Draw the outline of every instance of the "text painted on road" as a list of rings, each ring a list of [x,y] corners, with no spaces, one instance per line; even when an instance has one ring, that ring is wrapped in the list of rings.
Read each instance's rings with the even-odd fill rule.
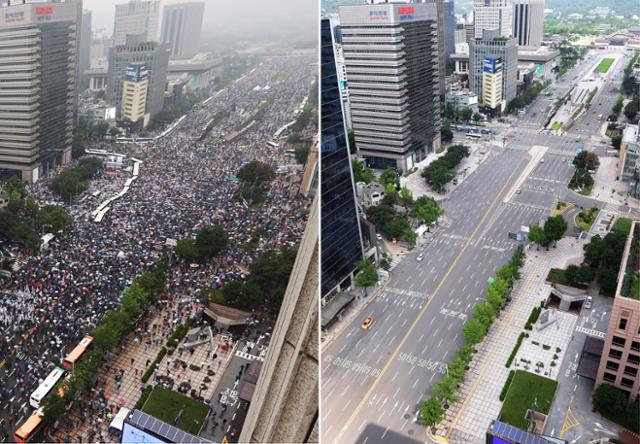
[[[426,368],[427,370],[442,374],[446,374],[447,368],[447,364],[443,362],[438,361],[434,361],[430,359],[423,359],[411,353],[403,353],[398,354],[397,360],[401,362],[405,362],[411,365],[415,365],[421,368]]]
[[[367,376],[377,377],[380,373],[380,369],[370,366],[362,362],[357,361],[353,361],[349,359],[337,357],[334,357],[334,355],[328,355],[324,357],[324,361],[336,366],[350,371]]]

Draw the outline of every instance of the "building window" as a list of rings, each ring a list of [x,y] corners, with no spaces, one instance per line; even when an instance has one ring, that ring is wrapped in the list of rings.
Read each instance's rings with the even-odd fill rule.
[[[640,364],[640,357],[639,355],[629,354],[628,361],[632,363],[637,365]]]
[[[635,351],[639,351],[640,353],[640,342],[636,341],[632,341],[631,346],[631,350]]]
[[[637,376],[638,370],[638,369],[629,366],[625,366],[624,373],[625,374],[633,377]]]
[[[624,338],[617,336],[613,336],[613,340],[612,341],[613,345],[619,346],[620,347],[624,347],[626,343],[626,341]]]
[[[622,357],[622,352],[618,350],[612,349],[610,349],[609,353],[609,357],[612,358],[617,359],[621,359]]]
[[[621,385],[627,387],[633,387],[634,381],[623,377],[621,380]]]
[[[619,364],[615,362],[609,361],[607,361],[607,363],[606,368],[610,370],[617,371],[618,371],[619,367]]]
[[[618,329],[622,330],[626,330],[626,328],[628,320],[624,318],[620,318],[619,323]]]
[[[615,383],[616,380],[616,376],[613,374],[605,372],[603,377],[604,381],[608,382]]]

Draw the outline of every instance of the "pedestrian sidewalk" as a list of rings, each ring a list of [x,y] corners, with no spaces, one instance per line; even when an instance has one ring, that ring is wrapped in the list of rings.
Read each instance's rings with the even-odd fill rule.
[[[95,410],[94,414],[87,414],[93,407],[75,408],[69,416],[72,423],[68,423],[53,435],[58,442],[64,442],[66,434],[70,436],[73,442],[88,442],[88,436],[92,430],[96,432],[94,441],[103,442],[119,442],[117,437],[109,436],[107,430],[112,417],[122,407],[133,409],[145,387],[153,381],[156,376],[170,376],[174,381],[173,391],[183,382],[188,382],[192,388],[198,391],[202,383],[208,387],[200,393],[207,399],[212,395],[232,355],[231,346],[225,351],[219,349],[206,356],[210,346],[206,344],[196,347],[193,354],[187,351],[181,354],[177,351],[172,355],[165,355],[158,368],[145,384],[140,379],[165,345],[168,338],[164,337],[147,345],[145,336],[131,334],[126,337],[116,353],[100,370],[94,389],[86,395],[85,404],[98,401],[98,394],[102,389],[108,406],[103,410]],[[172,311],[178,309],[178,298],[172,304],[161,310],[156,310],[148,320],[149,326],[162,324],[163,318],[170,315]],[[186,368],[175,369],[170,364],[178,359],[188,363]],[[193,315],[193,307],[183,309],[184,320]],[[226,338],[219,335],[213,340],[216,345]],[[206,365],[210,365],[215,374],[208,376]],[[218,355],[217,364],[212,365],[214,352]],[[189,365],[201,366],[202,370],[194,371]],[[119,386],[114,378],[122,373]],[[204,378],[209,378],[211,382],[204,382]],[[166,372],[169,366],[171,373]]]
[[[533,308],[549,295],[550,285],[544,281],[551,267],[561,267],[581,253],[584,241],[576,243],[575,239],[566,238],[558,242],[557,248],[553,248],[548,251],[532,249],[527,250],[525,264],[521,272],[522,278],[515,284],[512,303],[503,311],[501,317],[497,319],[475,355],[459,393],[459,401],[446,412],[445,420],[437,427],[436,436],[448,436],[451,443],[475,443],[484,442],[485,433],[491,421],[497,418],[502,406],[499,396],[510,370],[516,368],[514,364],[509,369],[505,365]],[[566,347],[563,346],[559,358],[558,367],[561,364]],[[563,326],[563,333],[575,325],[575,319],[571,326]],[[558,322],[566,322],[564,318]]]

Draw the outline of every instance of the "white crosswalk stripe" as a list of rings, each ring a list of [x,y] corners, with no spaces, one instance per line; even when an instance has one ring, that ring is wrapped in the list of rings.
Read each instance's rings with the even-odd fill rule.
[[[235,355],[242,358],[249,360],[265,361],[263,356],[261,356],[254,355],[240,351],[237,351]]]
[[[586,328],[581,326],[576,326],[576,331],[583,333],[590,336],[597,337],[604,339],[606,335],[606,333],[598,330]]]

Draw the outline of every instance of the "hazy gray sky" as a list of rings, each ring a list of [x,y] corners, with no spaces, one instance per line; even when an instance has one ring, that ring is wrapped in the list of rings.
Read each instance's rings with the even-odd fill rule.
[[[277,31],[286,34],[299,35],[303,38],[312,38],[317,35],[318,23],[318,0],[204,0],[206,4],[203,28],[203,37],[228,34],[252,34]],[[84,8],[92,11],[92,28],[94,32],[104,30],[108,36],[113,33],[114,8],[116,4],[126,3],[126,0],[84,0]],[[161,0],[161,6],[172,4],[189,2],[191,0]]]

